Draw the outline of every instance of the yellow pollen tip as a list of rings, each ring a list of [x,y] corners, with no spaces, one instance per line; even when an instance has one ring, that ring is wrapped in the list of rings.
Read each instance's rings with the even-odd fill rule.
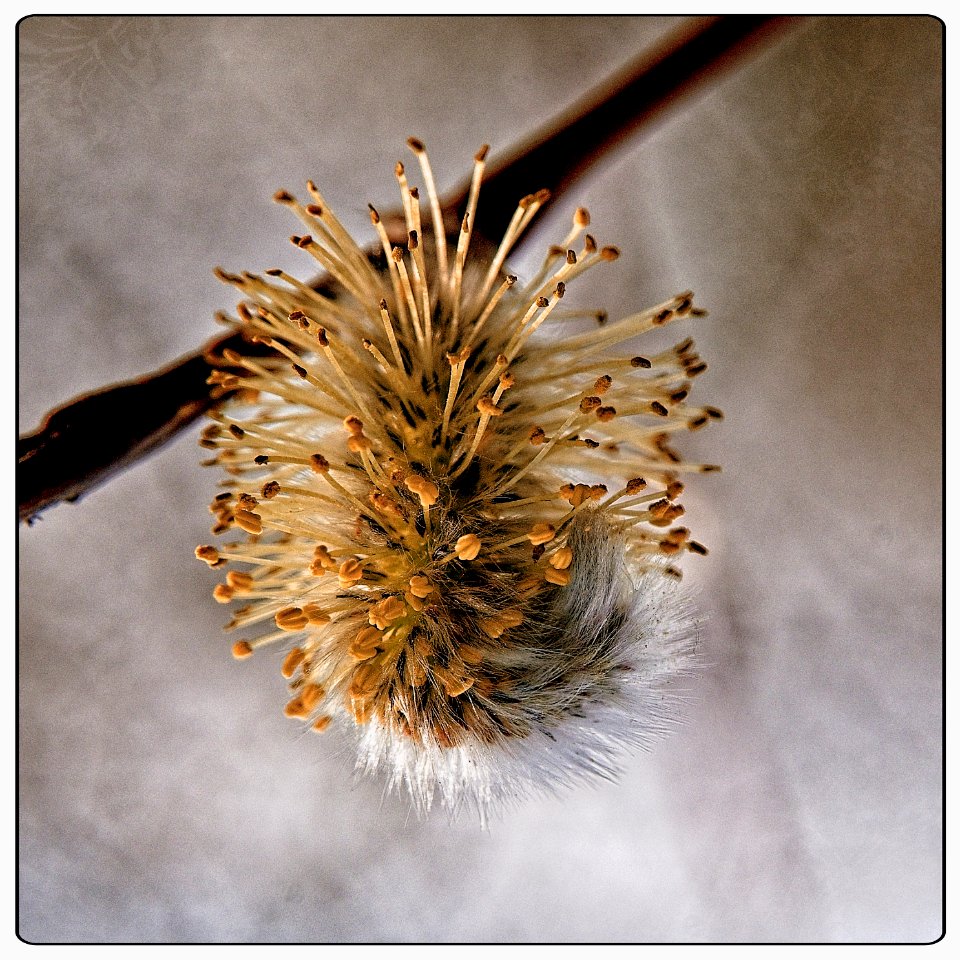
[[[472,561],[479,555],[482,545],[482,541],[474,534],[467,534],[460,537],[457,541],[455,547],[456,556],[462,561]]]

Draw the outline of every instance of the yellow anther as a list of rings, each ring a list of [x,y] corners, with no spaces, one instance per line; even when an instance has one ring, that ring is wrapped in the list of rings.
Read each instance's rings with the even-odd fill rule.
[[[467,534],[460,537],[457,542],[454,549],[457,556],[461,561],[472,561],[478,556],[483,542],[474,534]]]
[[[573,557],[573,553],[571,548],[565,546],[559,549],[548,559],[551,566],[558,570],[565,570],[571,565]]]
[[[225,584],[218,584],[213,591],[213,597],[220,603],[225,604],[230,602],[234,596],[234,592],[232,588]]]
[[[306,627],[309,621],[300,607],[287,607],[277,612],[274,617],[277,627],[282,630],[291,631],[299,631]]]
[[[545,571],[544,579],[548,582],[560,586],[565,586],[570,582],[571,576],[569,569],[560,569],[550,568]]]
[[[237,525],[244,531],[253,535],[259,535],[262,531],[262,524],[260,515],[246,510],[237,510],[234,518]]]
[[[354,558],[350,558],[341,564],[338,573],[339,582],[342,587],[348,587],[352,586],[363,579],[363,570],[358,560]]]
[[[437,500],[439,496],[439,490],[438,486],[427,478],[414,474],[406,478],[404,482],[407,488],[417,495],[420,500],[423,507],[426,508],[433,505]]]
[[[434,587],[425,576],[418,575],[410,578],[409,584],[411,593],[416,597],[421,599],[427,597],[430,593],[434,591]]]
[[[532,544],[536,546],[547,543],[555,537],[556,533],[556,529],[552,524],[546,523],[537,523],[527,535]]]
[[[237,640],[232,647],[232,654],[234,658],[239,660],[247,658],[253,654],[253,649],[250,643],[244,640]]]
[[[281,666],[281,673],[284,678],[289,679],[292,677],[305,658],[305,652],[302,648],[294,647],[287,654]]]

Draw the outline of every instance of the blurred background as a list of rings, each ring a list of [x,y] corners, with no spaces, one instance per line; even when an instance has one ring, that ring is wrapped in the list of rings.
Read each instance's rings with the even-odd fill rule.
[[[511,269],[529,277],[578,204],[589,206],[598,240],[621,246],[621,259],[570,287],[577,302],[621,316],[691,287],[711,317],[668,332],[694,338],[711,369],[696,382],[695,398],[724,408],[727,421],[684,439],[685,453],[725,465],[723,474],[695,478],[684,497],[690,528],[712,551],[684,565],[703,615],[704,672],[688,688],[687,723],[649,753],[630,759],[620,780],[509,809],[486,829],[436,813],[425,823],[375,781],[353,779],[349,743],[303,734],[281,714],[286,688],[269,653],[238,665],[220,628],[227,614],[209,595],[218,578],[193,558],[195,544],[210,541],[207,506],[219,477],[200,467],[195,430],[75,505],[59,505],[20,533],[20,935],[31,941],[930,941],[941,934],[941,199],[942,23],[929,17],[808,18],[609,158],[545,216]],[[83,391],[144,372],[194,348],[217,330],[211,316],[235,300],[210,271],[284,267],[305,276],[309,260],[286,241],[295,224],[269,197],[313,178],[354,234],[373,240],[365,205],[395,206],[394,166],[411,134],[425,140],[442,190],[460,183],[481,143],[503,152],[678,24],[673,18],[32,18],[20,23],[19,427],[32,432],[48,409]]]

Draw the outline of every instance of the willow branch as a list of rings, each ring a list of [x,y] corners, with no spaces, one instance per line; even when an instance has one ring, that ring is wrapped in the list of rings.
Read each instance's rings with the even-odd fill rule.
[[[737,16],[695,19],[688,22],[575,105],[541,133],[491,169],[484,182],[484,196],[475,230],[489,238],[500,237],[520,197],[545,187],[550,190],[554,201],[615,147],[649,126],[677,101],[713,79],[785,23],[788,18]],[[19,439],[17,482],[19,519],[33,520],[44,508],[61,501],[71,502],[164,444],[221,400],[207,384],[211,356],[226,347],[250,353],[252,346],[236,334],[212,340],[195,352],[158,371],[81,396],[50,412],[36,432]],[[446,199],[443,214],[455,236],[466,199],[466,187]]]

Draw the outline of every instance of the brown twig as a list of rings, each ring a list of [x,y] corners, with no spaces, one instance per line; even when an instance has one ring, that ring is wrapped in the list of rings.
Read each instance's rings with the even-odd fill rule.
[[[484,182],[484,199],[475,230],[489,238],[501,236],[519,197],[546,186],[555,200],[610,150],[661,115],[670,106],[751,49],[787,20],[774,17],[741,16],[696,19],[687,23],[574,106],[539,135],[492,168]],[[248,352],[252,346],[235,333],[208,342],[201,349],[158,371],[78,397],[49,413],[37,431],[18,440],[18,518],[29,521],[53,503],[74,500],[167,442],[217,403],[206,381],[210,371],[209,356],[227,347]],[[456,232],[466,189],[455,192],[445,203],[444,215]]]

